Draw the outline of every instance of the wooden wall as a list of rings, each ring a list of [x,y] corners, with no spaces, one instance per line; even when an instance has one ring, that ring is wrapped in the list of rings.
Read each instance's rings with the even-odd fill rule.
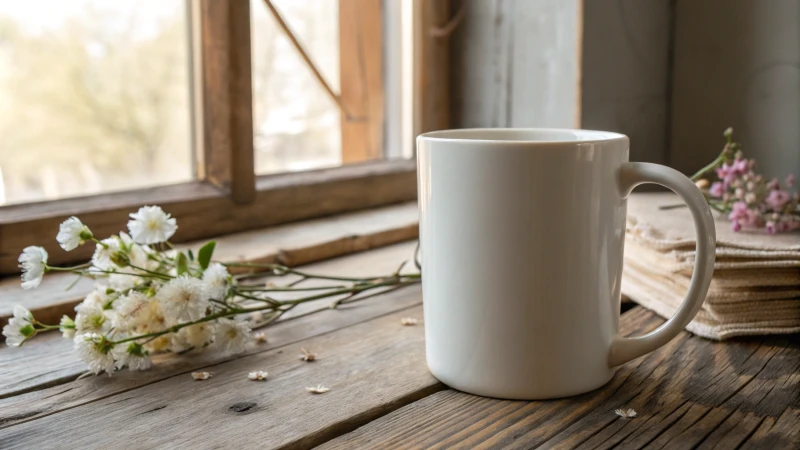
[[[464,1],[468,12],[451,41],[451,103],[453,127],[503,126],[552,126],[610,130],[628,134],[632,140],[631,159],[669,164],[689,174],[713,158],[721,149],[723,129],[732,124],[747,153],[758,158],[763,172],[771,176],[783,176],[790,171],[800,175],[800,0],[455,0],[454,6]]]

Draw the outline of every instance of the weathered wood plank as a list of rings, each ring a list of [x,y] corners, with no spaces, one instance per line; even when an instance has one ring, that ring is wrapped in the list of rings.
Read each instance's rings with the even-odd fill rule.
[[[800,406],[800,343],[795,339],[745,339],[724,343],[712,342],[683,332],[678,338],[653,354],[622,367],[610,385],[579,397],[547,402],[513,402],[479,398],[451,391],[441,392],[392,413],[351,433],[328,443],[324,448],[351,448],[376,444],[409,448],[595,448],[693,448],[733,448],[748,439],[761,448],[796,447],[797,433],[790,427]],[[649,327],[661,321],[638,307],[622,316],[621,327],[630,333],[630,320],[637,317],[650,319]],[[614,414],[614,409],[632,406],[639,415],[633,419],[622,419]]]
[[[452,61],[451,78],[451,125],[459,128],[470,127],[579,127],[580,113],[580,2],[576,0],[565,1],[543,0],[530,1],[512,0],[463,0],[466,4],[466,16],[453,35],[450,51]]]
[[[263,176],[256,179],[256,199],[250,204],[236,204],[213,186],[200,182],[195,182],[86,197],[0,207],[0,274],[18,274],[17,259],[23,248],[29,245],[43,245],[50,254],[50,262],[56,265],[81,262],[90,259],[93,249],[87,246],[68,253],[61,250],[54,238],[60,223],[72,215],[77,215],[99,236],[106,236],[123,230],[130,214],[144,204],[157,204],[176,217],[181,228],[174,238],[175,243],[191,241],[238,232],[414,200],[416,196],[416,166],[413,160],[375,161],[336,168],[294,173]]]
[[[69,388],[62,385],[75,379],[87,369],[72,350],[72,343],[61,338],[59,333],[47,333],[18,348],[0,347],[0,397],[1,423],[4,417],[28,414],[30,410],[49,411],[55,407],[62,407],[76,401],[85,401],[86,391],[93,392],[92,384],[71,384]],[[327,311],[331,299],[325,299],[300,305],[285,315],[281,320],[292,322],[285,324],[279,323],[266,330],[270,338],[269,346],[255,346],[253,351],[261,351],[286,342],[303,338],[399,309],[419,302],[418,294],[397,291],[378,296],[374,299],[364,300],[343,311]],[[393,272],[401,261],[412,256],[415,244],[410,242],[382,249],[312,265],[304,269],[333,275],[380,274]],[[185,362],[171,360],[163,367],[182,367],[193,364],[203,364],[216,359],[212,356]],[[323,311],[317,315],[305,317],[309,312]],[[21,405],[24,411],[18,411],[14,405]],[[38,399],[46,399],[46,404],[37,403]],[[59,393],[65,389],[69,390],[64,396]],[[18,395],[26,392],[33,392],[26,396]]]
[[[5,448],[35,448],[53,444],[68,436],[70,446],[104,448],[128,444],[137,447],[173,446],[210,448],[215,447],[236,448],[247,445],[262,448],[309,448],[411,402],[444,388],[426,369],[424,354],[423,327],[403,327],[399,318],[409,315],[422,318],[421,305],[413,308],[302,341],[302,345],[318,352],[320,358],[312,363],[303,362],[297,356],[301,344],[291,345],[204,367],[215,376],[204,382],[193,381],[185,367],[168,378],[108,397],[98,396],[97,401],[0,430],[0,438]],[[101,377],[90,380],[98,388],[142,377],[137,373],[128,380]],[[267,382],[254,382],[247,379],[247,373],[253,370],[267,370],[270,374]],[[314,396],[304,389],[321,383],[330,388],[330,392]]]
[[[418,211],[415,203],[404,204],[271,228],[229,235],[218,238],[215,259],[222,261],[245,261],[261,263],[279,262],[292,266],[300,265],[392,244],[417,238],[418,232]],[[56,323],[63,314],[74,315],[74,307],[92,288],[92,282],[85,279],[68,292],[63,289],[70,284],[74,275],[53,273],[46,276],[38,289],[23,291],[17,276],[0,280],[0,328],[6,323],[15,304],[20,303],[32,310],[37,318],[45,323]],[[204,241],[179,246],[183,248],[196,248],[202,245]]]

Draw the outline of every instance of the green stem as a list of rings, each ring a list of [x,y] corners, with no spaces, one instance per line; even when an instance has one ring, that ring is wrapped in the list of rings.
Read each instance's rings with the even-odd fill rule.
[[[330,285],[326,286],[306,287],[283,287],[265,288],[261,288],[257,286],[241,286],[237,287],[237,291],[254,292],[283,292],[306,291],[325,290],[346,288],[349,286],[343,285]]]
[[[704,167],[694,174],[691,178],[692,181],[696,181],[706,174],[710,171],[716,168],[716,167],[720,162],[724,161],[724,155],[720,154],[716,159]]]
[[[158,272],[153,271],[143,268],[130,264],[129,265],[130,267],[144,272],[152,275],[156,277],[160,277],[163,279],[167,280],[175,278],[167,274],[165,274]]]
[[[91,262],[69,267],[57,267],[53,266],[45,265],[47,271],[62,272],[76,271],[84,269],[91,267]]]
[[[279,275],[292,274],[308,278],[322,279],[340,281],[362,282],[374,280],[381,277],[371,277],[363,278],[343,277],[311,274],[297,270],[278,264],[264,264],[241,262],[239,263],[222,263],[227,267],[236,267],[257,268],[268,269],[281,272]]]

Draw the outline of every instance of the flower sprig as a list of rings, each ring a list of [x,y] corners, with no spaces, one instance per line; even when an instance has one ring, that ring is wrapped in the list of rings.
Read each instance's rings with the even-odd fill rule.
[[[779,180],[774,178],[768,181],[754,170],[756,165],[755,159],[746,159],[739,143],[733,141],[733,128],[727,128],[722,135],[726,138],[726,144],[717,158],[694,174],[691,178],[703,192],[710,207],[730,220],[733,231],[740,231],[744,229],[762,229],[772,234],[800,229],[800,194],[789,191],[795,184],[794,175],[789,174],[782,184]],[[661,209],[667,209],[674,206],[666,206]]]
[[[312,274],[279,264],[223,263],[211,261],[216,243],[210,241],[195,253],[176,249],[169,241],[178,229],[176,220],[157,206],[146,206],[130,216],[128,231],[100,240],[77,217],[71,217],[61,224],[56,240],[64,250],[71,251],[89,242],[95,243],[95,251],[90,263],[70,267],[49,266],[47,252],[41,247],[33,246],[25,248],[19,258],[23,289],[36,288],[47,272],[70,272],[94,280],[94,288],[76,308],[74,318],[65,315],[57,326],[38,322],[29,310],[18,304],[14,309],[14,316],[3,329],[7,345],[20,346],[40,332],[59,329],[64,337],[73,340],[76,351],[92,372],[111,374],[118,369],[143,370],[152,366],[151,355],[159,353],[183,353],[196,349],[211,348],[226,354],[241,353],[252,338],[251,327],[271,324],[299,304],[332,297],[331,308],[353,300],[360,294],[377,289],[403,286],[420,282],[420,273],[402,274],[403,264],[392,274],[381,277],[348,277]],[[265,277],[273,280],[291,276],[293,281],[280,284],[253,281]],[[324,280],[324,285],[301,285],[306,280]],[[234,276],[228,270],[234,267],[245,272]],[[287,293],[296,293],[293,298],[285,299]]]

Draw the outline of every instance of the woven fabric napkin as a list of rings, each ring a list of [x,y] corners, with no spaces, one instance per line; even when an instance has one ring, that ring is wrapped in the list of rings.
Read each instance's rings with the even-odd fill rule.
[[[733,232],[725,218],[718,218],[715,223],[718,238],[714,276],[703,308],[687,327],[689,331],[708,338],[721,339],[744,335],[800,333],[800,233],[771,235],[761,232]],[[696,240],[691,215],[686,208],[663,210],[658,206],[680,204],[680,199],[672,193],[633,194],[629,199],[626,236],[625,263],[622,287],[623,294],[664,317],[670,317],[682,301],[688,287],[696,256],[694,248]]]

